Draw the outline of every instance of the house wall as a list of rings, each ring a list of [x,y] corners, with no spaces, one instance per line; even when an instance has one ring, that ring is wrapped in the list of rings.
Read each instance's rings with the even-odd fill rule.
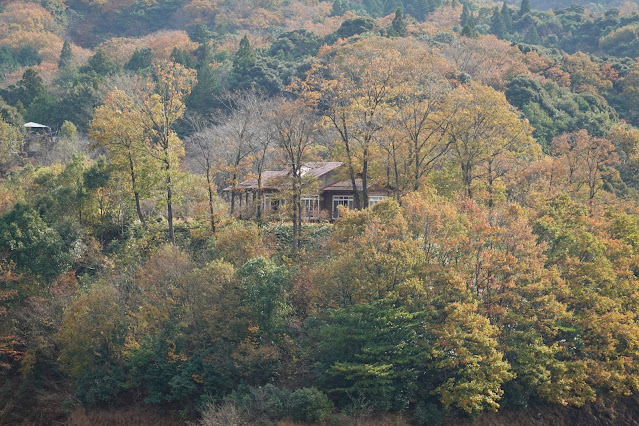
[[[321,194],[320,205],[321,209],[325,210],[329,213],[329,217],[332,218],[334,217],[333,204],[333,196],[354,196],[354,191],[326,191]],[[374,196],[382,196],[386,197],[390,196],[389,191],[369,191],[369,197]]]

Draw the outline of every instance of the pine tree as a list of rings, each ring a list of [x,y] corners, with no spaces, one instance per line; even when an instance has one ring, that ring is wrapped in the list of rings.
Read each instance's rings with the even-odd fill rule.
[[[333,4],[332,9],[330,15],[332,17],[338,16],[342,16],[347,10],[347,6],[344,0],[335,0]]]
[[[251,67],[255,64],[256,60],[255,53],[249,42],[248,38],[245,34],[240,42],[238,50],[236,53],[233,64],[234,68],[239,69],[247,69]]]
[[[473,17],[472,16],[469,8],[467,4],[465,3],[464,2],[460,21],[460,26],[465,27],[470,17],[471,18]]]
[[[491,33],[496,35],[500,39],[504,39],[507,33],[506,26],[500,11],[498,7],[495,7],[493,11],[493,15],[491,19],[491,23],[490,30]]]
[[[72,55],[71,45],[70,45],[69,41],[65,40],[61,51],[60,56],[58,63],[58,68],[62,69],[66,67],[71,63]]]
[[[512,11],[504,1],[501,11],[502,18],[505,25],[506,29],[508,32],[512,31],[513,21],[512,15]]]
[[[153,53],[150,47],[143,47],[145,48],[136,49],[129,60],[124,66],[124,69],[135,71],[141,69],[150,67],[152,62],[153,57]]]
[[[396,9],[395,16],[392,22],[392,35],[402,37],[406,37],[406,24],[403,19],[403,14],[401,9]]]
[[[526,13],[530,13],[531,9],[530,2],[530,0],[522,0],[519,12],[519,17],[521,17],[525,15]]]
[[[475,27],[474,23],[474,19],[471,17],[462,28],[461,35],[464,36],[471,38],[475,38],[479,35],[476,30]]]
[[[368,12],[370,16],[374,17],[378,17],[382,15],[383,11],[383,5],[382,0],[364,0],[364,4],[367,12]]]
[[[542,42],[540,37],[538,31],[536,24],[533,22],[528,31],[524,39],[524,42],[528,44],[536,45],[540,45]]]
[[[384,5],[384,15],[388,15],[399,9],[403,9],[403,5],[401,1],[399,0],[385,0]]]
[[[205,24],[197,24],[193,30],[190,35],[191,40],[201,44],[208,42],[212,38],[212,34]]]
[[[429,0],[416,0],[410,5],[412,9],[407,8],[407,12],[409,12],[413,17],[419,21],[423,21],[427,15],[433,11],[434,9],[432,2]]]

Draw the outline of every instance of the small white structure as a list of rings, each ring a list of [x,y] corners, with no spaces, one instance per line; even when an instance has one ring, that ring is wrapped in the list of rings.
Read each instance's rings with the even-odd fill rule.
[[[21,149],[23,154],[27,156],[32,156],[42,151],[53,144],[55,135],[49,126],[33,122],[29,122],[22,125],[26,130]]]

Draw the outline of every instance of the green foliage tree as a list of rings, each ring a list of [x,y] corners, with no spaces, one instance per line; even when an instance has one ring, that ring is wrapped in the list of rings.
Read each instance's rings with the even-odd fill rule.
[[[9,123],[5,122],[2,116],[0,116],[0,173],[5,174],[8,172],[11,167],[15,165],[21,153],[23,139],[21,131],[15,126]]]
[[[63,44],[58,62],[58,67],[61,69],[65,68],[71,64],[72,58],[72,54],[71,45],[69,41],[65,40]]]
[[[196,82],[196,74],[194,70],[189,70],[178,64],[172,63],[162,63],[157,65],[154,71],[154,81],[143,104],[137,108],[139,120],[139,124],[142,128],[149,144],[149,153],[160,164],[164,186],[169,236],[170,242],[175,243],[173,207],[175,186],[179,176],[179,162],[184,154],[183,142],[179,139],[173,127],[179,119],[183,116],[185,108],[184,102]]]
[[[491,33],[496,35],[500,39],[504,39],[507,34],[507,29],[501,12],[497,6],[493,10],[493,14],[491,20],[491,24],[490,29]]]
[[[343,0],[335,0],[333,3],[331,11],[330,16],[343,16],[346,11],[348,10],[347,7],[346,2]]]
[[[46,281],[51,281],[67,269],[71,263],[71,256],[59,233],[47,225],[37,212],[30,206],[23,204],[16,204],[11,210],[0,217],[0,249],[4,252],[8,259],[15,263],[17,270],[35,275]]]
[[[389,34],[393,36],[404,37],[406,36],[406,23],[404,22],[404,18],[403,13],[401,9],[397,9],[394,16]]]
[[[514,377],[509,364],[503,358],[497,347],[497,329],[491,325],[488,319],[477,313],[477,306],[473,304],[454,303],[446,311],[446,316],[438,333],[437,343],[433,349],[436,368],[448,378],[433,391],[441,397],[441,401],[446,408],[453,406],[471,416],[476,416],[486,409],[496,411],[503,393],[501,385]]]
[[[539,35],[537,27],[535,23],[532,23],[529,28],[525,36],[524,41],[526,43],[536,45],[540,45],[541,43],[541,39]]]
[[[328,311],[316,331],[318,368],[321,374],[322,387],[332,396],[343,403],[349,397],[362,397],[371,403],[376,410],[404,410],[417,389],[420,375],[429,359],[430,344],[427,331],[420,325],[422,315],[408,312],[404,307],[394,307],[392,300],[381,300],[370,304],[359,304],[352,307]]]
[[[530,0],[522,0],[520,5],[520,9],[519,10],[518,15],[520,18],[524,16],[526,14],[530,13],[531,9],[530,2]]]
[[[507,31],[511,31],[512,30],[513,22],[512,11],[510,7],[508,6],[506,2],[504,2],[501,9],[502,20],[503,20],[505,27]]]
[[[246,35],[244,35],[240,42],[238,50],[235,55],[233,62],[233,66],[236,70],[241,71],[245,71],[249,68],[255,65],[256,61],[255,53]]]
[[[117,72],[119,67],[107,54],[104,49],[98,48],[94,54],[94,55],[89,58],[87,65],[81,68],[81,72],[86,72],[93,71],[100,76],[104,76],[113,74]]]
[[[145,69],[151,66],[153,55],[151,48],[147,47],[143,47],[135,50],[131,57],[124,66],[124,70],[125,69],[133,71],[137,71],[141,69]]]
[[[285,318],[289,311],[286,300],[286,296],[289,285],[289,273],[284,267],[278,266],[271,261],[261,257],[250,260],[239,269],[238,273],[244,288],[244,303],[251,309],[254,322],[259,328],[260,335],[267,339],[272,339],[285,323]]]

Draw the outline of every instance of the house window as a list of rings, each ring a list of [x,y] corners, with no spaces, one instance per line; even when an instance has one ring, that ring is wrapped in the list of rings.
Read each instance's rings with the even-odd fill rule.
[[[302,215],[303,219],[308,220],[315,220],[319,219],[319,196],[318,195],[314,196],[304,197],[301,199],[302,203],[302,210],[303,208]]]
[[[338,210],[339,207],[342,206],[352,209],[353,207],[353,196],[349,195],[334,195],[332,199],[332,218],[337,219],[339,215]]]
[[[263,212],[268,213],[266,212],[277,211],[279,207],[285,205],[285,200],[283,199],[276,198],[271,194],[263,194],[262,207]]]
[[[381,195],[382,196],[376,195],[378,196],[369,196],[369,204],[368,202],[369,207],[371,207],[387,198],[387,196]]]

